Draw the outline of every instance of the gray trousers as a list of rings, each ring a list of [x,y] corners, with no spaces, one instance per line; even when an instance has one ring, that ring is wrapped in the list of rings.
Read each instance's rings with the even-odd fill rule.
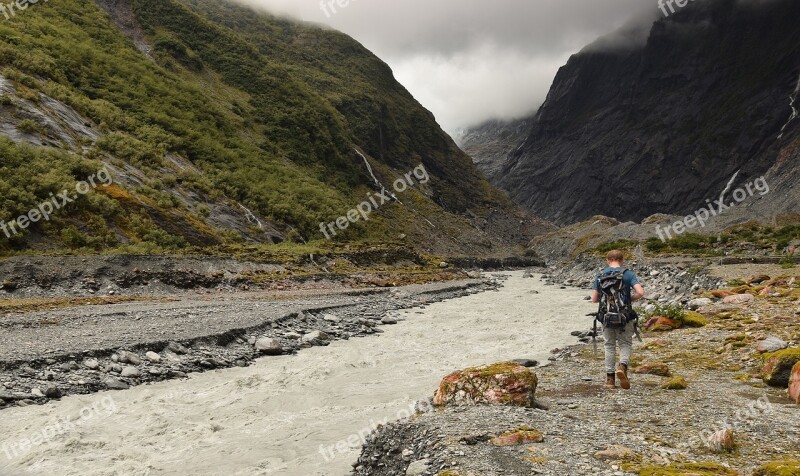
[[[613,374],[616,370],[616,348],[618,343],[620,351],[620,363],[628,366],[631,357],[634,332],[636,322],[631,321],[624,328],[618,329],[603,328],[603,333],[605,340],[605,362],[607,374]]]

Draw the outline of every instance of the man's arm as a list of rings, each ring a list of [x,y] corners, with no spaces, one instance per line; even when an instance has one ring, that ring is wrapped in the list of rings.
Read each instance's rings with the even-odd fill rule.
[[[592,293],[591,298],[591,302],[595,303],[599,303],[599,293],[597,290],[593,290]]]
[[[633,286],[632,301],[636,301],[644,297],[645,295],[645,291],[641,284],[638,284],[638,283]]]

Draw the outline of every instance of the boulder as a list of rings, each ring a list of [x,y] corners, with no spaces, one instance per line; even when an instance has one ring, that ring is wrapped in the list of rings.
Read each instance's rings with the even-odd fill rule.
[[[189,350],[184,346],[176,342],[172,341],[167,344],[167,349],[176,354],[180,355],[184,355],[189,353]]]
[[[788,343],[776,337],[767,337],[766,339],[759,342],[756,348],[758,352],[763,354],[768,353],[776,352],[788,348]]]
[[[44,394],[47,398],[52,399],[60,399],[63,395],[62,391],[56,386],[49,386],[44,389]]]
[[[665,377],[671,376],[671,371],[666,363],[655,362],[657,363],[645,363],[630,370],[635,374],[644,374],[655,375]]]
[[[673,377],[664,382],[661,386],[662,389],[671,390],[682,390],[688,388],[688,383],[684,377],[676,376],[678,377]]]
[[[129,385],[119,380],[115,379],[111,377],[109,377],[103,381],[103,385],[104,384],[108,390],[126,390],[130,388]]]
[[[414,461],[408,467],[406,471],[406,476],[423,476],[428,470],[430,465],[430,461],[426,459]]]
[[[736,447],[733,430],[729,429],[724,429],[714,433],[706,440],[706,444],[710,451],[716,453],[733,452]]]
[[[97,370],[99,367],[99,362],[95,359],[86,359],[83,363],[86,368],[93,370]]]
[[[714,302],[708,298],[696,298],[698,299],[693,299],[688,302],[687,307],[692,310],[696,310],[704,306],[712,304]]]
[[[789,382],[789,386],[788,390],[789,396],[795,403],[800,404],[800,362],[799,362],[793,366],[790,376]]]
[[[490,442],[495,446],[518,446],[523,444],[536,443],[541,443],[544,439],[544,435],[539,431],[528,426],[522,426],[514,430],[506,432],[491,439]]]
[[[134,366],[127,366],[121,370],[120,375],[121,377],[128,378],[135,378],[140,376],[140,372],[138,368]]]
[[[747,294],[736,294],[728,296],[723,299],[723,303],[728,304],[741,304],[754,301],[755,297],[753,294],[745,293]]]
[[[645,330],[653,332],[661,332],[670,331],[676,329],[680,327],[680,323],[674,320],[664,317],[660,316],[656,316],[649,319],[645,324]]]
[[[127,363],[133,365],[140,365],[142,362],[141,358],[137,354],[130,352],[125,351],[121,351],[119,354],[119,361],[123,363]]]
[[[261,353],[268,355],[281,355],[283,352],[283,348],[280,342],[276,339],[268,337],[263,337],[255,341],[255,350]]]
[[[152,351],[148,351],[145,355],[146,359],[152,363],[157,363],[161,362],[161,356],[157,353]]]
[[[791,476],[800,474],[800,460],[782,460],[780,461],[773,461],[765,464],[759,467],[753,472],[753,476]]]
[[[682,324],[684,327],[697,328],[706,326],[709,323],[706,317],[699,313],[694,311],[687,311],[682,319]]]
[[[759,275],[751,278],[746,282],[751,285],[763,283],[762,282],[768,281],[772,278],[771,277],[767,275]]]
[[[329,341],[330,337],[325,333],[318,330],[316,330],[304,335],[301,339],[301,342],[308,344],[315,344]]]
[[[774,387],[788,387],[791,373],[796,364],[800,361],[800,349],[787,349],[763,355],[765,364],[762,370],[762,377],[765,383]]]
[[[466,404],[482,404],[533,407],[535,403],[535,391],[538,384],[538,378],[535,372],[521,365],[511,362],[504,362],[468,369],[455,372],[445,377],[441,382],[434,396],[433,403],[438,406]]]

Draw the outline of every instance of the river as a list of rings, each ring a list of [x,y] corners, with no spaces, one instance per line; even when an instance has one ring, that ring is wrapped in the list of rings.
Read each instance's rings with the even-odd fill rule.
[[[451,371],[475,365],[524,357],[546,362],[550,349],[575,343],[570,331],[585,328],[592,321],[584,315],[593,310],[583,291],[544,286],[538,276],[525,279],[521,272],[514,272],[498,291],[482,293],[401,312],[401,323],[383,327],[384,334],[334,343],[302,351],[298,355],[262,358],[249,368],[236,368],[191,375],[190,379],[139,386],[126,391],[67,397],[48,405],[13,408],[0,413],[0,475],[98,475],[141,476],[170,475],[299,475],[346,475],[359,454],[362,437],[378,424],[407,416],[415,402],[431,397],[440,379]]]

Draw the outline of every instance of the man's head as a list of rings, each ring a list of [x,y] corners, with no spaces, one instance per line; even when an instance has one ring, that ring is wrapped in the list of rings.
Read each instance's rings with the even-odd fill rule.
[[[624,253],[619,250],[613,250],[608,252],[607,257],[607,261],[609,265],[615,264],[616,265],[622,265],[624,261]]]

